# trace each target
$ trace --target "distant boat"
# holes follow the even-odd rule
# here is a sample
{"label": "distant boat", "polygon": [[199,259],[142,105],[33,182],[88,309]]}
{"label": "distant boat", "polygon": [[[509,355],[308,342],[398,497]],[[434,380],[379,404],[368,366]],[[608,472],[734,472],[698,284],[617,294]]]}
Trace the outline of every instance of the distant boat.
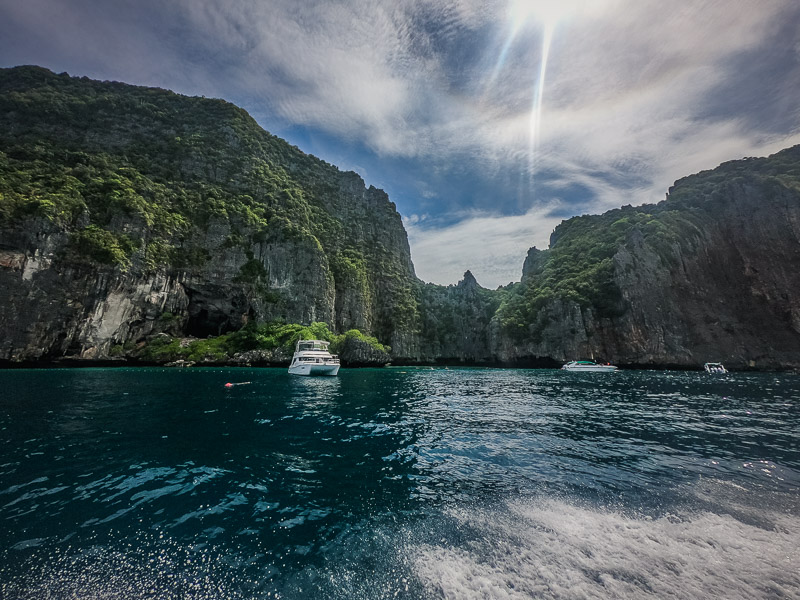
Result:
{"label": "distant boat", "polygon": [[727,371],[722,363],[713,362],[711,363],[704,363],[704,370],[709,373],[727,373]]}
{"label": "distant boat", "polygon": [[294,355],[288,370],[289,374],[302,375],[316,375],[337,376],[340,366],[340,362],[338,356],[330,354],[328,349],[329,342],[318,340],[298,340]]}
{"label": "distant boat", "polygon": [[572,361],[565,364],[561,367],[562,370],[578,372],[612,372],[618,370],[618,367],[608,364],[604,365],[598,364],[592,361]]}

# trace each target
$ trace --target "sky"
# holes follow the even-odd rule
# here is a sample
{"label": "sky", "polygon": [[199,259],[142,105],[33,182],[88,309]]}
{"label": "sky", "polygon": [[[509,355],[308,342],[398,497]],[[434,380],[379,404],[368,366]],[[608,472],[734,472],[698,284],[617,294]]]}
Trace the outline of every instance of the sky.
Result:
{"label": "sky", "polygon": [[615,207],[660,202],[675,179],[745,156],[764,156],[800,142],[800,2],[794,0],[362,0],[0,0],[0,67],[34,63],[58,72],[170,89],[183,94],[223,98],[246,109],[266,130],[386,191],[404,219],[417,275],[429,283],[454,284],[470,269],[482,286],[492,288],[518,280],[529,247],[547,248],[551,231],[563,219],[582,214],[599,214]]}

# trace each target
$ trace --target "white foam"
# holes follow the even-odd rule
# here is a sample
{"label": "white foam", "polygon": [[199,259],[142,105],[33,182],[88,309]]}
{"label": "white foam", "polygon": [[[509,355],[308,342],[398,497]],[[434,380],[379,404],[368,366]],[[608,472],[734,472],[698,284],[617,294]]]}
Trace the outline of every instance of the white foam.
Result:
{"label": "white foam", "polygon": [[800,518],[783,513],[759,515],[771,528],[749,524],[728,514],[705,512],[649,518],[627,516],[611,510],[599,510],[552,499],[511,503],[497,511],[454,511],[454,515],[471,540],[456,547],[440,544],[423,544],[410,549],[415,573],[434,596],[459,599],[598,598],[723,598],[730,600],[760,598],[800,598]]}

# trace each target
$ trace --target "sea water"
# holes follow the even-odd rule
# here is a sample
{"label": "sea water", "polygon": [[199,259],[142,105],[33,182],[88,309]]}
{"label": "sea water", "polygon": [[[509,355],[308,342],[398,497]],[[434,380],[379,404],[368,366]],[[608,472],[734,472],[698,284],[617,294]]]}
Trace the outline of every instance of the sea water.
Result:
{"label": "sea water", "polygon": [[417,368],[343,369],[336,378],[291,377],[282,369],[116,369],[0,370],[0,595],[3,599],[90,598],[577,598],[800,598],[800,376],[791,374],[708,374],[696,372],[624,371],[610,374],[531,370]]}

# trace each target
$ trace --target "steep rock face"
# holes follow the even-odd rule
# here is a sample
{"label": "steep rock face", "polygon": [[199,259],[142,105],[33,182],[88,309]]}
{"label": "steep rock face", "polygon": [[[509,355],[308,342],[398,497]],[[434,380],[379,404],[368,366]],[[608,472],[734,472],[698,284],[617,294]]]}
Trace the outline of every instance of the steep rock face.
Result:
{"label": "steep rock face", "polygon": [[180,279],[160,272],[139,275],[125,274],[113,269],[100,269],[59,261],[58,254],[64,249],[66,236],[63,232],[48,230],[48,224],[29,224],[4,232],[0,263],[0,344],[0,359],[15,361],[49,359],[65,356],[80,358],[107,357],[113,345],[144,337],[154,332],[170,329],[174,324],[162,322],[161,316],[166,313],[178,314],[188,309],[189,301]]}
{"label": "steep rock face", "polygon": [[419,363],[444,362],[479,363],[492,363],[497,361],[491,347],[492,319],[499,304],[499,296],[494,292],[481,287],[471,272],[467,271],[458,285],[444,286],[422,284],[417,287],[419,313],[415,327],[415,334],[408,335],[400,349],[392,353],[401,362]]}
{"label": "steep rock face", "polygon": [[[782,167],[770,168],[770,159],[737,162],[678,182],[665,202],[653,207],[626,208],[609,218],[588,218],[596,229],[611,228],[624,222],[625,234],[613,250],[608,287],[618,290],[619,296],[613,309],[560,297],[550,299],[533,312],[525,339],[515,341],[504,332],[494,338],[496,355],[502,360],[518,360],[525,357],[547,356],[562,360],[588,357],[630,365],[670,365],[692,367],[707,361],[722,361],[735,368],[800,368],[800,295],[800,188],[779,176],[788,166],[800,163],[800,149],[793,148],[772,159]],[[538,267],[529,266],[526,278],[532,295],[545,262],[533,251]],[[575,243],[568,231],[561,230],[552,245]],[[665,233],[664,223],[674,228]]]}
{"label": "steep rock face", "polygon": [[[0,69],[0,360],[102,359],[119,356],[159,333],[188,338],[224,334],[253,321],[327,322],[339,333],[355,327],[391,346],[393,362],[496,363],[545,366],[576,358],[595,358],[627,365],[696,365],[718,359],[733,367],[800,367],[800,146],[767,158],[735,161],[676,182],[665,202],[571,219],[556,227],[547,250],[530,249],[524,263],[521,282],[495,290],[482,289],[469,271],[455,287],[424,284],[416,279],[401,218],[386,194],[264,132],[245,112],[223,101],[182,97],[165,91],[73,78],[37,68]],[[240,356],[241,363],[271,364],[283,357],[255,350]],[[352,361],[371,364],[386,359],[355,348]]]}
{"label": "steep rock face", "polygon": [[326,322],[341,331],[356,327],[391,343],[396,335],[397,317],[417,310],[410,300],[415,279],[406,234],[396,208],[383,191],[367,186],[357,174],[342,172],[263,131],[245,112],[224,101],[182,97],[166,91],[58,75],[33,66],[0,71],[0,359],[19,361],[68,356],[105,359],[116,347],[129,345],[160,331],[196,336],[216,335],[237,329],[249,321]]}
{"label": "steep rock face", "polygon": [[800,231],[797,227],[800,217],[800,195],[792,190],[757,181],[741,180],[724,185],[724,197],[710,202],[707,208],[716,218],[694,238],[682,239],[660,262],[643,240],[633,240],[615,256],[617,281],[630,309],[617,328],[626,343],[616,351],[621,360],[641,362],[672,362],[690,364],[712,360],[723,360],[733,365],[771,367],[800,364],[800,329],[797,318],[800,311]]}
{"label": "steep rock face", "polygon": [[342,365],[346,367],[358,367],[362,366],[381,367],[391,362],[391,356],[386,352],[378,350],[365,341],[352,338],[346,338],[339,352],[339,355]]}

